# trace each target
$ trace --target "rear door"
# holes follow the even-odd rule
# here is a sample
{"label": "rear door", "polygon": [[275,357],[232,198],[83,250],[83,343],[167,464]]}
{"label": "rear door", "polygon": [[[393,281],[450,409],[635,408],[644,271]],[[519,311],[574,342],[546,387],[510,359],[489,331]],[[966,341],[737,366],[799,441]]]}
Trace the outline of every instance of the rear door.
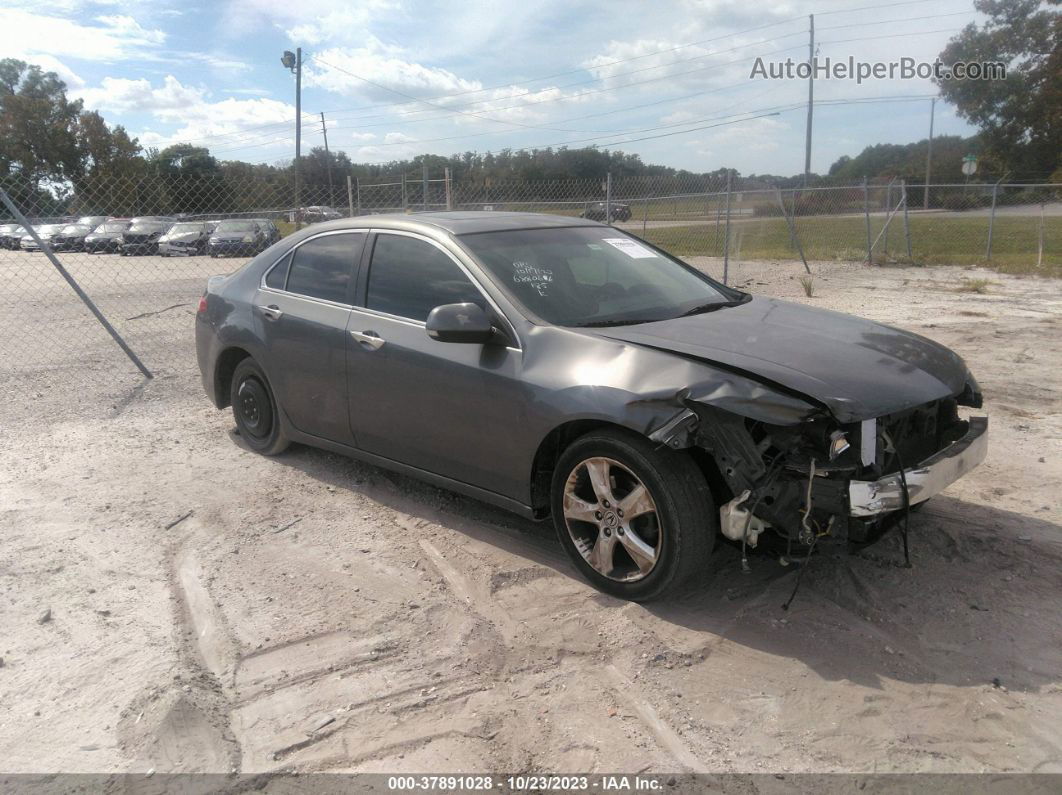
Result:
{"label": "rear door", "polygon": [[327,232],[307,239],[267,271],[256,297],[254,311],[258,327],[267,347],[267,372],[281,408],[295,428],[310,435],[349,445],[355,444],[347,413],[346,356],[347,327],[350,315],[356,268],[364,246],[365,232]]}
{"label": "rear door", "polygon": [[429,338],[424,322],[435,305],[473,301],[496,316],[499,327],[511,329],[455,257],[437,242],[411,233],[381,232],[376,233],[371,258],[365,257],[368,273],[361,272],[358,304],[351,313],[348,340],[349,417],[360,448],[374,454],[512,497],[526,491],[526,473],[500,463],[512,459],[507,449],[526,402],[518,376],[523,358],[514,336],[511,346],[445,343]]}

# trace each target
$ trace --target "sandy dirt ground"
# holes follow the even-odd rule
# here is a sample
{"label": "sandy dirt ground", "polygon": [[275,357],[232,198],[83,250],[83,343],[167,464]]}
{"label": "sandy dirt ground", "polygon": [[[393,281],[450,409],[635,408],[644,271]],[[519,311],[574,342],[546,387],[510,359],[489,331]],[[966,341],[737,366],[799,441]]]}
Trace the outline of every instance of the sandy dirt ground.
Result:
{"label": "sandy dirt ground", "polygon": [[[242,449],[228,413],[213,410],[187,367],[141,385],[105,339],[81,363],[13,374],[0,387],[0,772],[337,771],[719,772],[1062,771],[1062,414],[1062,283],[991,274],[986,294],[957,291],[972,271],[817,264],[814,298],[803,296],[797,264],[741,266],[738,283],[755,292],[856,313],[917,331],[959,350],[981,381],[992,423],[988,461],[911,517],[913,569],[905,569],[894,537],[855,555],[827,545],[811,562],[793,608],[782,611],[797,571],[760,556],[745,575],[732,548],[719,547],[698,591],[678,601],[641,606],[601,596],[578,578],[547,525],[530,523],[468,499],[328,453],[298,446],[272,460]],[[173,359],[190,365],[191,306],[171,310]],[[173,304],[195,300],[175,284]]]}

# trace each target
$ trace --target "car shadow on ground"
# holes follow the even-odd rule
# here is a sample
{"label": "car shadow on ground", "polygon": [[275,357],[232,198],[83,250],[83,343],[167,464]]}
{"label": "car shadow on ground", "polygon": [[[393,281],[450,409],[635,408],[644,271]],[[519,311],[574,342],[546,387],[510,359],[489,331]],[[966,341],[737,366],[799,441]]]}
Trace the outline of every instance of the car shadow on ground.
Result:
{"label": "car shadow on ground", "polygon": [[[728,543],[717,544],[708,576],[682,597],[636,606],[588,589],[586,611],[629,611],[643,623],[660,622],[665,633],[681,633],[686,654],[705,657],[729,642],[764,653],[800,661],[828,682],[843,680],[878,688],[883,679],[960,686],[984,685],[1037,692],[1062,680],[1062,526],[1025,515],[942,496],[910,516],[911,568],[904,567],[899,533],[890,533],[874,545],[852,554],[842,542],[822,542],[811,559],[789,610],[783,609],[797,582],[802,559],[783,566],[776,555],[752,551],[749,572],[742,571],[740,552]],[[535,522],[409,477],[323,451],[297,445],[276,460],[326,484],[359,493],[394,511],[441,525],[569,579],[583,582],[556,539],[551,522]]]}

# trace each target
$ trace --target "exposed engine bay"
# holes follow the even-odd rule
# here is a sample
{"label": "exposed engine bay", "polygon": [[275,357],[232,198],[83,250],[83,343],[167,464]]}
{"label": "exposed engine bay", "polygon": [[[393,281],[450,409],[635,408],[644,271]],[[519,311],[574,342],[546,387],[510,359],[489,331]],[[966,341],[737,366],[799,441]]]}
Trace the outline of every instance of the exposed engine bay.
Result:
{"label": "exposed engine bay", "polygon": [[961,418],[959,406],[981,407],[981,395],[970,386],[959,396],[938,400],[868,420],[839,424],[823,409],[794,424],[777,425],[741,416],[690,400],[687,411],[651,436],[674,448],[701,448],[713,459],[730,499],[720,504],[720,526],[723,536],[748,548],[756,547],[766,533],[785,541],[786,548],[813,546],[817,538],[828,535],[860,546],[874,541],[908,513],[910,507],[928,498],[980,462],[987,439],[987,418]]}

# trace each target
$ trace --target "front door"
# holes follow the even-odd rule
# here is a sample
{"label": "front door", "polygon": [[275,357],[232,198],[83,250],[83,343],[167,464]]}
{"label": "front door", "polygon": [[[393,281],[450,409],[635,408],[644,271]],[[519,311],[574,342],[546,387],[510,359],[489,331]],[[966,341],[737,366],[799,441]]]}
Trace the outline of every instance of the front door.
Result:
{"label": "front door", "polygon": [[350,398],[350,422],[361,450],[508,496],[517,496],[526,491],[526,479],[514,476],[513,467],[499,466],[499,456],[504,457],[514,423],[519,422],[524,401],[520,399],[518,376],[522,352],[502,344],[482,345],[437,342],[426,335],[425,320],[435,305],[472,301],[497,314],[454,257],[433,241],[410,234],[377,233],[365,283],[364,305],[353,308],[348,325],[348,390]]}
{"label": "front door", "polygon": [[349,445],[354,444],[347,413],[346,374],[346,344],[355,269],[366,237],[364,233],[341,232],[325,234],[307,239],[267,273],[263,287],[257,293],[253,310],[269,351],[270,370],[267,374],[273,387],[279,405],[294,427],[307,434]]}

